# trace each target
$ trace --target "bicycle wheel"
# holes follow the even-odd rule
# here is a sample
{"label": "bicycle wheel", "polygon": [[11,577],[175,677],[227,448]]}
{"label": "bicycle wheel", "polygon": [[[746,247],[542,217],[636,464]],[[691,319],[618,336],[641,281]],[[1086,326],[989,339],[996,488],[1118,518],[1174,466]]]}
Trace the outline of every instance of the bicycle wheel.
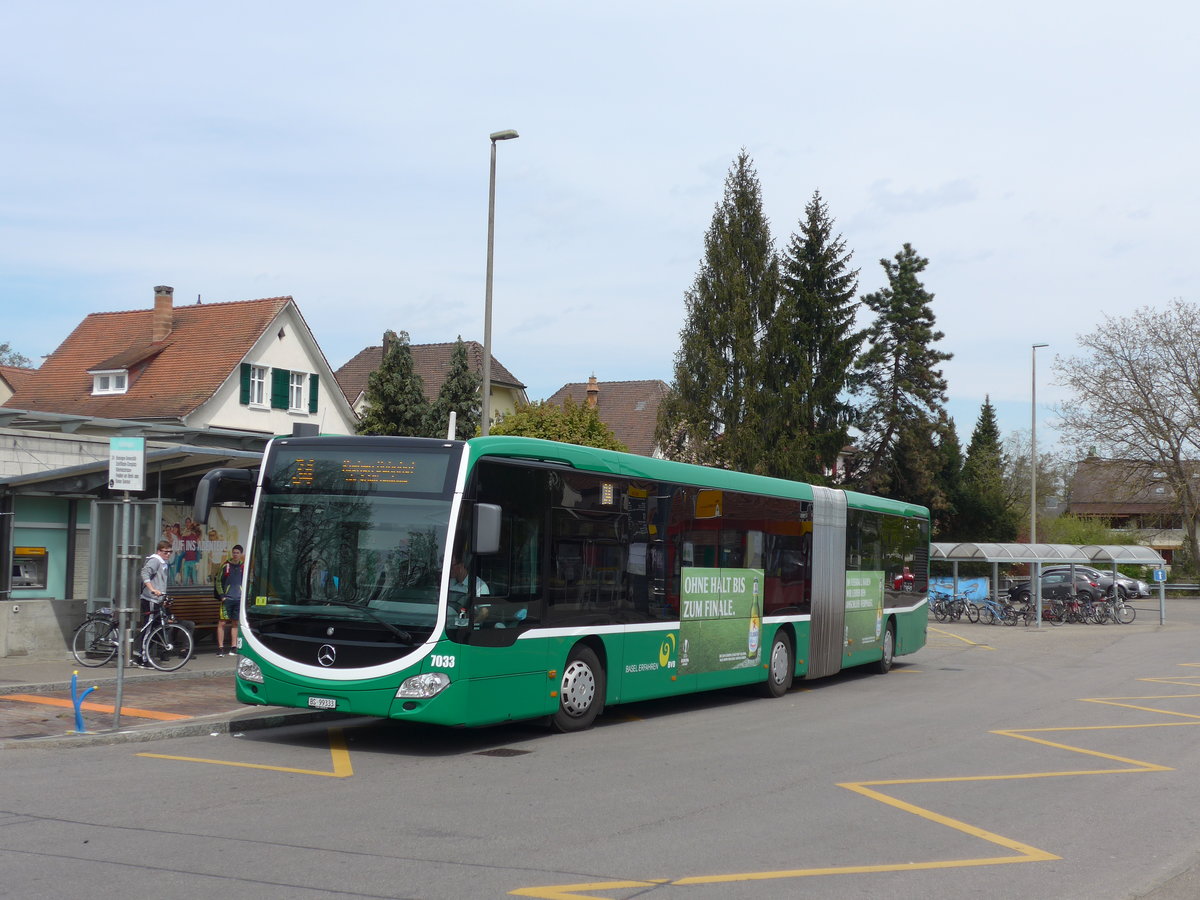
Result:
{"label": "bicycle wheel", "polygon": [[983,624],[988,625],[995,624],[996,618],[993,609],[988,603],[979,608],[979,621]]}
{"label": "bicycle wheel", "polygon": [[971,623],[979,623],[981,616],[981,611],[979,606],[967,600],[965,607],[965,611],[968,619]]}
{"label": "bicycle wheel", "polygon": [[1091,621],[1097,624],[1107,624],[1110,617],[1110,605],[1106,602],[1096,602],[1092,605],[1090,613]]}
{"label": "bicycle wheel", "polygon": [[104,665],[114,658],[118,649],[118,630],[116,624],[108,618],[95,617],[87,619],[75,630],[72,640],[72,653],[77,662],[86,667],[96,667]]}
{"label": "bicycle wheel", "polygon": [[166,624],[152,631],[146,638],[143,657],[155,668],[165,671],[173,671],[183,666],[192,654],[192,637],[185,628],[177,624]]}
{"label": "bicycle wheel", "polygon": [[1120,624],[1128,624],[1132,622],[1136,616],[1136,610],[1131,606],[1120,600],[1115,607],[1113,616],[1114,620]]}
{"label": "bicycle wheel", "polygon": [[937,621],[944,622],[948,619],[948,612],[945,600],[939,599],[933,602],[934,615]]}
{"label": "bicycle wheel", "polygon": [[1050,602],[1049,608],[1043,606],[1043,620],[1049,620],[1053,626],[1059,626],[1065,623],[1067,614],[1065,602],[1060,599],[1056,599]]}

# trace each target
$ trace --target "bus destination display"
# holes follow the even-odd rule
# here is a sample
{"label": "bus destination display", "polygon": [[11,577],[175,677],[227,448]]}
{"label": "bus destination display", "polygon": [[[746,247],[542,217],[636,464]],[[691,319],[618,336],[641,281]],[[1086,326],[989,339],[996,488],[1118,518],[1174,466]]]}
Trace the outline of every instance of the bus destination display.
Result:
{"label": "bus destination display", "polygon": [[382,492],[393,493],[440,493],[444,492],[449,457],[444,454],[412,453],[365,456],[332,450],[297,454],[282,454],[276,458],[271,481],[274,489],[280,491],[310,491],[364,493]]}

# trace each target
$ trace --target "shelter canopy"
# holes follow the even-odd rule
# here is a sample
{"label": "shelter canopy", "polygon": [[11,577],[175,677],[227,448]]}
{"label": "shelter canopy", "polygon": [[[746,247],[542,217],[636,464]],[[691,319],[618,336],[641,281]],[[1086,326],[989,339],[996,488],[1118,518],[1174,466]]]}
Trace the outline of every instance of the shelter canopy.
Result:
{"label": "shelter canopy", "polygon": [[1139,545],[1077,545],[1055,544],[979,543],[932,543],[931,548],[931,561],[1008,563],[1123,564],[1161,566],[1165,564],[1160,554],[1151,548]]}

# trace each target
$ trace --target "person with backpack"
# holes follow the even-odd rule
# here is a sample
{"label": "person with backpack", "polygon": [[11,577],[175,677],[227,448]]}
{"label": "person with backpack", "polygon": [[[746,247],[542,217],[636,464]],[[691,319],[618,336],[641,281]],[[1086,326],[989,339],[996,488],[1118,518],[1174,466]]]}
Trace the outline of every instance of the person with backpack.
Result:
{"label": "person with backpack", "polygon": [[218,647],[216,656],[223,657],[226,652],[225,634],[227,625],[231,628],[231,636],[228,648],[231,655],[235,654],[237,646],[239,609],[243,590],[244,570],[243,547],[239,543],[231,549],[231,558],[221,568],[217,584],[217,591],[220,602],[219,617],[216,629]]}

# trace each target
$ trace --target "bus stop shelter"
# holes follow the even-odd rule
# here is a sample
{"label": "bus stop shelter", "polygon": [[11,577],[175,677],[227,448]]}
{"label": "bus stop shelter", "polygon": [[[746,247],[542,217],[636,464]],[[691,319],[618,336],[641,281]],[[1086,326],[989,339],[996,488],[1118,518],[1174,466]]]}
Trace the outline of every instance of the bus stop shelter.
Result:
{"label": "bus stop shelter", "polygon": [[[1032,568],[1031,584],[1040,584],[1041,566],[1045,564],[1068,566],[1073,564],[1084,565],[1099,569],[1110,567],[1115,580],[1120,564],[1151,566],[1164,574],[1156,578],[1159,587],[1160,625],[1165,621],[1165,563],[1160,554],[1151,548],[1139,545],[1086,545],[995,543],[932,543],[931,548],[931,561],[951,562],[954,582],[954,592],[958,593],[958,567],[961,562],[990,563],[992,567],[994,591],[999,594],[999,568],[1001,564],[1029,564]],[[1042,600],[1040,590],[1034,590],[1038,608],[1038,624],[1040,628]]]}

